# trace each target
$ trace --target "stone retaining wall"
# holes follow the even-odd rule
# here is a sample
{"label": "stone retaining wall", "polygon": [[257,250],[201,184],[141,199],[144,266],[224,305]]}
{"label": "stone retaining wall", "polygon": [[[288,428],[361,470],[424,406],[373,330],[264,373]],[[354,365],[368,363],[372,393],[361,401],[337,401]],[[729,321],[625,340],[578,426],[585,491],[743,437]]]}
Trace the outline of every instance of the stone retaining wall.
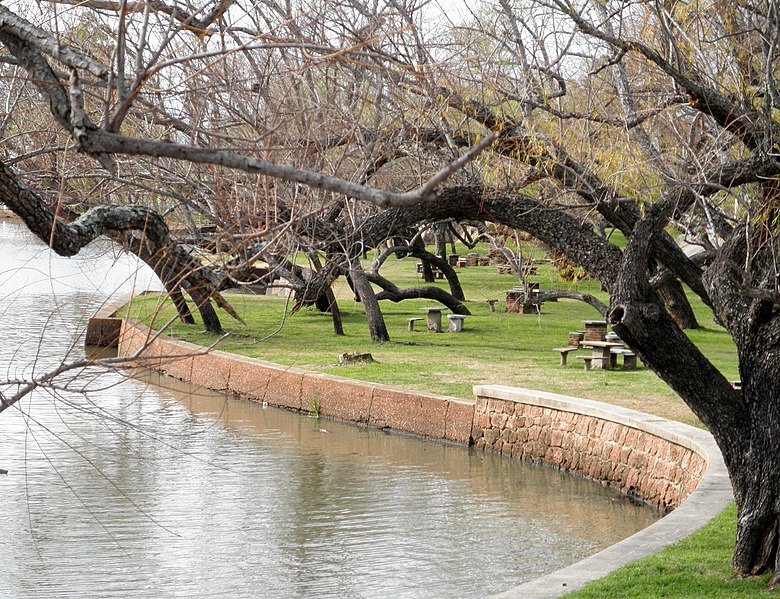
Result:
{"label": "stone retaining wall", "polygon": [[[158,335],[140,322],[123,320],[118,350],[120,355],[132,355],[142,349],[143,363],[174,377],[216,390],[227,391],[289,409],[318,412],[324,416],[456,442],[518,458],[547,463],[618,488],[664,510],[676,508],[691,494],[707,468],[707,459],[683,439],[666,436],[640,422],[637,418],[661,419],[611,406],[607,410],[595,407],[603,404],[526,390],[497,386],[475,387],[476,402],[397,389],[386,386],[316,373],[217,351],[204,352],[202,347]],[[616,420],[615,413],[626,415]]]}
{"label": "stone retaining wall", "polygon": [[538,396],[515,390],[502,398],[497,396],[496,387],[478,387],[472,435],[476,447],[516,458],[545,463],[595,479],[664,510],[678,506],[694,491],[707,466],[706,460],[692,449],[639,428],[586,413],[578,413],[576,405],[566,404],[565,409],[540,405]]}

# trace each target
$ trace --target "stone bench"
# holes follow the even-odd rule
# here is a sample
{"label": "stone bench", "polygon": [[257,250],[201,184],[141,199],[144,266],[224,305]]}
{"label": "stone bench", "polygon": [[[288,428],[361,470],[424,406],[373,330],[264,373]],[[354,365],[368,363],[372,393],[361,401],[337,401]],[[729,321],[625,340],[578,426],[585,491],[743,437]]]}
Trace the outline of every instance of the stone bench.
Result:
{"label": "stone bench", "polygon": [[588,371],[592,370],[592,362],[600,363],[601,367],[604,369],[605,363],[610,359],[597,356],[576,356],[576,358],[584,361],[584,370]]}
{"label": "stone bench", "polygon": [[425,320],[425,318],[421,317],[413,317],[407,319],[408,323],[408,329],[409,333],[414,331],[414,326],[415,322]]}
{"label": "stone bench", "polygon": [[637,368],[637,356],[629,349],[620,349],[616,348],[611,350],[610,355],[610,367],[614,367],[617,366],[618,355],[623,357],[623,370],[633,370]]}
{"label": "stone bench", "polygon": [[570,352],[578,350],[580,348],[572,346],[567,346],[569,347],[555,348],[552,350],[560,353],[560,366],[564,367],[567,363],[567,357]]}
{"label": "stone bench", "polygon": [[463,329],[464,321],[467,315],[451,314],[447,314],[448,324],[448,332],[461,332]]}

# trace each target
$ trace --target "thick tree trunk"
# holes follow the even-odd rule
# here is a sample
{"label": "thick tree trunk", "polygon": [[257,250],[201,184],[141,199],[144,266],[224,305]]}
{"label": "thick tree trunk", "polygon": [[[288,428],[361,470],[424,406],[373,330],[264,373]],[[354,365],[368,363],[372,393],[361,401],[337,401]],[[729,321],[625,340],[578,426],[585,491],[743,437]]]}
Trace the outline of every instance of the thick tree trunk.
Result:
{"label": "thick tree trunk", "polygon": [[378,342],[386,342],[391,340],[376,296],[369,280],[365,272],[362,268],[357,260],[353,260],[350,270],[350,277],[352,281],[353,289],[359,297],[364,309],[368,322],[369,329],[372,340]]}
{"label": "thick tree trunk", "polygon": [[447,258],[446,237],[448,224],[445,222],[436,224],[435,229],[435,254],[445,262]]}
{"label": "thick tree trunk", "polygon": [[435,276],[434,278],[433,268],[431,264],[428,260],[423,259],[421,260],[422,266],[422,277],[424,282],[431,283],[435,282]]}
{"label": "thick tree trunk", "polygon": [[195,321],[180,289],[164,282],[164,286],[165,286],[169,296],[173,302],[181,321],[186,324],[194,324]]}
{"label": "thick tree trunk", "polygon": [[197,264],[184,252],[176,252],[172,246],[163,246],[153,253],[143,241],[133,236],[125,239],[127,247],[150,267],[164,284],[183,323],[194,324],[194,320],[181,292],[182,287],[190,295],[199,312],[206,331],[219,334],[223,332],[220,320],[210,300],[211,295],[214,289],[206,276],[199,270],[203,267]]}
{"label": "thick tree trunk", "polygon": [[735,548],[732,558],[732,565],[739,575],[757,575],[774,568],[776,578],[780,572],[780,556],[778,552],[778,532],[780,528],[780,445],[777,441],[776,432],[780,426],[780,411],[775,400],[780,394],[780,372],[776,367],[776,360],[766,354],[766,349],[761,349],[741,362],[742,378],[742,392],[749,406],[749,433],[742,438],[732,437],[728,441],[736,446],[732,452],[736,457],[727,461],[738,510],[737,535]]}
{"label": "thick tree trunk", "polygon": [[669,279],[658,289],[658,293],[671,316],[681,329],[686,330],[695,329],[699,328],[699,324],[691,306],[686,296],[682,285],[678,279]]}
{"label": "thick tree trunk", "polygon": [[434,286],[417,286],[405,289],[401,289],[387,279],[376,273],[366,273],[369,281],[383,288],[383,291],[376,295],[378,301],[389,300],[397,303],[406,299],[417,299],[424,298],[431,299],[443,304],[455,314],[467,315],[471,314],[467,307],[459,300],[444,290]]}
{"label": "thick tree trunk", "polygon": [[[167,289],[185,288],[195,302],[201,314],[207,331],[222,332],[221,322],[209,300],[216,289],[198,264],[180,247],[171,240],[170,233],[163,219],[155,211],[139,206],[96,206],[71,222],[62,215],[57,216],[38,193],[20,182],[11,170],[0,162],[0,199],[18,216],[23,220],[28,228],[61,256],[72,256],[78,254],[83,247],[101,235],[115,235],[121,232],[138,231],[143,232],[143,240],[130,236],[129,241],[131,249],[154,270]],[[184,312],[180,298],[173,298],[183,318],[187,318],[188,310]]]}

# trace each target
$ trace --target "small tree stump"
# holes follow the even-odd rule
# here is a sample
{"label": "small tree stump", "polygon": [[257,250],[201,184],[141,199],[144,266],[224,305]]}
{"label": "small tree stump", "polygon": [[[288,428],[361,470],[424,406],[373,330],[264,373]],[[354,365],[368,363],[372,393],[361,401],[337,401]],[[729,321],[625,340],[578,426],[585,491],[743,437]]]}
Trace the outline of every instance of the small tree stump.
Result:
{"label": "small tree stump", "polygon": [[375,361],[370,353],[361,353],[357,351],[351,353],[343,353],[339,355],[339,363],[343,364],[366,363]]}

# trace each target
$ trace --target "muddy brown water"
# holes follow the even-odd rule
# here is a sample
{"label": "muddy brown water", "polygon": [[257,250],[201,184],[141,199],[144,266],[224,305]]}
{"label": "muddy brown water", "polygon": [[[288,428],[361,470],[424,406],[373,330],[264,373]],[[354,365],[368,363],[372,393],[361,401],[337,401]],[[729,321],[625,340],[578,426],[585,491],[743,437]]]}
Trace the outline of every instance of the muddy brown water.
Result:
{"label": "muddy brown water", "polygon": [[[557,472],[457,446],[297,414],[203,390],[154,374],[92,371],[80,372],[60,388],[40,389],[0,415],[0,468],[10,471],[0,479],[0,597],[356,597],[484,597],[583,558],[653,523],[660,515],[594,483]],[[57,258],[14,222],[0,221],[0,381],[44,373],[66,359],[81,357],[84,324],[108,295],[155,284],[131,258],[115,255],[108,244],[98,243],[76,259]]]}

